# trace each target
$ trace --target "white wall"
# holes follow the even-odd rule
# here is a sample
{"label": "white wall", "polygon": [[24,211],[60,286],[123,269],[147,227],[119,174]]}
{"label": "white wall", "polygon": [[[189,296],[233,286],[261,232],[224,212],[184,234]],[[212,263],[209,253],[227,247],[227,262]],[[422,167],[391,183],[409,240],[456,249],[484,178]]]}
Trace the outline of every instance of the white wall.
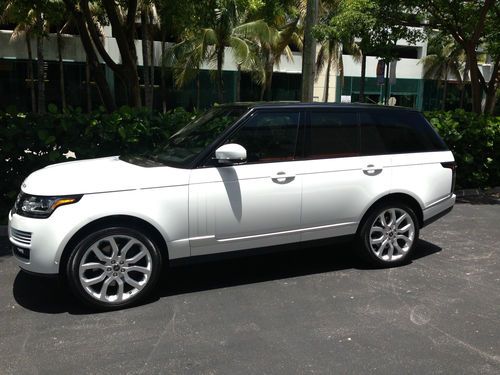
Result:
{"label": "white wall", "polygon": [[[0,58],[7,58],[28,59],[26,43],[24,38],[11,40],[12,31],[4,30],[0,30]],[[82,62],[86,62],[86,55],[79,37],[71,35],[63,35],[63,59],[71,61]],[[275,66],[274,72],[293,73],[301,74],[302,57],[300,52],[293,52],[293,61],[288,61],[284,55],[279,66]],[[121,63],[121,57],[117,43],[115,38],[111,37],[111,29],[108,27],[103,30],[105,35],[104,42],[104,47],[114,62]],[[48,38],[44,39],[44,51],[45,59],[49,61],[58,61],[56,35],[51,33]],[[237,71],[237,66],[230,48],[226,48],[223,69],[226,71]],[[143,65],[142,50],[142,40],[136,40],[135,43],[139,67]],[[155,41],[155,65],[160,67],[161,61],[161,42]],[[36,40],[32,38],[32,48],[33,58],[36,58]],[[206,63],[202,65],[202,69],[213,69],[215,68]]]}
{"label": "white wall", "polygon": [[[398,61],[396,67],[396,78],[422,79],[423,75],[423,64],[419,63],[420,59],[407,59],[403,58]],[[361,77],[361,62],[355,62],[351,55],[343,55],[344,63],[344,75],[348,76]],[[376,68],[378,61],[377,57],[368,56],[366,66],[366,77],[376,77]]]}

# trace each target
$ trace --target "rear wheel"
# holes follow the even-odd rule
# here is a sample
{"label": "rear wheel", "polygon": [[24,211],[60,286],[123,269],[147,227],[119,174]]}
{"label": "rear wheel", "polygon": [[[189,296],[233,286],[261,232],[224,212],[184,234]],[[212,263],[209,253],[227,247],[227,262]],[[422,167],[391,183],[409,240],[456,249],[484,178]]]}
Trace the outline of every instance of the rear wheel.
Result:
{"label": "rear wheel", "polygon": [[375,265],[380,266],[387,267],[399,265],[408,261],[418,240],[419,232],[418,222],[414,211],[407,205],[400,203],[386,203],[373,209],[364,222],[358,236],[358,246],[360,253],[364,259]]}
{"label": "rear wheel", "polygon": [[156,245],[145,235],[134,229],[123,227],[102,229],[82,239],[76,247],[69,259],[67,266],[67,276],[71,289],[75,295],[91,306],[107,310],[129,306],[145,298],[153,288],[158,278],[161,267],[161,255]]}

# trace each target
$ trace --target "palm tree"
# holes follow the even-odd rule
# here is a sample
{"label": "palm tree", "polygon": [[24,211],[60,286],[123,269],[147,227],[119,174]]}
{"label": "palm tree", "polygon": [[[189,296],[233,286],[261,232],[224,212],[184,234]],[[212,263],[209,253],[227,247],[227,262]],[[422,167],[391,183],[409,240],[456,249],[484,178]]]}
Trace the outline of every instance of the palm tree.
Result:
{"label": "palm tree", "polygon": [[429,44],[429,49],[431,53],[421,59],[421,61],[424,65],[424,79],[438,79],[443,87],[443,92],[442,96],[441,109],[445,111],[448,89],[448,84],[450,77],[454,77],[458,81],[459,85],[463,88],[462,72],[464,71],[465,54],[462,48],[455,42],[449,38],[442,38],[439,36],[430,37]]}
{"label": "palm tree", "polygon": [[269,32],[266,23],[260,20],[239,24],[242,18],[239,16],[235,0],[222,0],[219,8],[215,9],[213,26],[185,33],[184,40],[169,49],[166,59],[173,66],[176,84],[179,88],[199,74],[201,63],[207,63],[216,68],[216,78],[218,101],[224,102],[223,96],[224,86],[222,72],[225,48],[230,47],[235,57],[236,62],[240,67],[248,61],[252,48],[251,44],[258,40],[264,40]]}
{"label": "palm tree", "polygon": [[33,65],[33,57],[31,40],[35,31],[36,15],[32,8],[27,8],[16,3],[16,0],[11,0],[6,3],[3,11],[0,16],[0,21],[16,23],[16,26],[9,40],[13,42],[21,38],[24,38],[26,43],[28,58],[27,72],[28,76],[27,80],[31,95],[31,106],[32,112],[36,112],[37,107],[36,98],[35,83]]}
{"label": "palm tree", "polygon": [[341,85],[343,85],[344,77],[343,48],[346,48],[350,53],[354,61],[358,62],[361,58],[361,51],[356,43],[352,41],[347,41],[345,44],[334,37],[330,37],[320,42],[320,48],[317,55],[316,62],[316,67],[315,71],[316,75],[316,81],[326,65],[325,80],[325,84],[323,100],[324,102],[328,102],[329,94],[330,76],[332,67],[337,69],[339,73]]}
{"label": "palm tree", "polygon": [[272,81],[275,64],[278,67],[284,55],[288,60],[293,61],[293,55],[290,46],[293,43],[302,50],[302,41],[298,33],[298,27],[299,17],[280,28],[273,26],[269,26],[269,41],[262,44],[260,50],[260,58],[256,59],[254,69],[254,76],[258,82],[262,85],[260,97],[262,101],[265,97],[268,101],[272,99]]}

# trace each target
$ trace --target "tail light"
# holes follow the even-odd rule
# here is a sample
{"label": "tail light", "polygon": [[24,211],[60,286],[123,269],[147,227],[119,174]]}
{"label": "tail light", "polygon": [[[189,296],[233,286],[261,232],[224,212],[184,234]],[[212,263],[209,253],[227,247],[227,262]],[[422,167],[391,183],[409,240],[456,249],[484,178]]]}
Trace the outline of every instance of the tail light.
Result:
{"label": "tail light", "polygon": [[457,165],[455,161],[451,162],[442,162],[441,164],[443,168],[448,168],[452,170],[452,180],[451,193],[453,193],[455,188],[456,175]]}

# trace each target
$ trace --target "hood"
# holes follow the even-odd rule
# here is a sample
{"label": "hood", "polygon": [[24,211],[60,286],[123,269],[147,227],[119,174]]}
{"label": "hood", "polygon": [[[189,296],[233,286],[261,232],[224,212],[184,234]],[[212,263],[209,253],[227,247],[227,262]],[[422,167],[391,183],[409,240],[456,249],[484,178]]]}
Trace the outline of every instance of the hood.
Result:
{"label": "hood", "polygon": [[171,186],[187,185],[189,178],[189,170],[174,168],[166,166],[152,167],[143,167],[120,160],[118,156],[86,160],[66,162],[49,166],[34,172],[28,176],[22,185],[22,191],[32,195],[53,196],[96,193]]}

